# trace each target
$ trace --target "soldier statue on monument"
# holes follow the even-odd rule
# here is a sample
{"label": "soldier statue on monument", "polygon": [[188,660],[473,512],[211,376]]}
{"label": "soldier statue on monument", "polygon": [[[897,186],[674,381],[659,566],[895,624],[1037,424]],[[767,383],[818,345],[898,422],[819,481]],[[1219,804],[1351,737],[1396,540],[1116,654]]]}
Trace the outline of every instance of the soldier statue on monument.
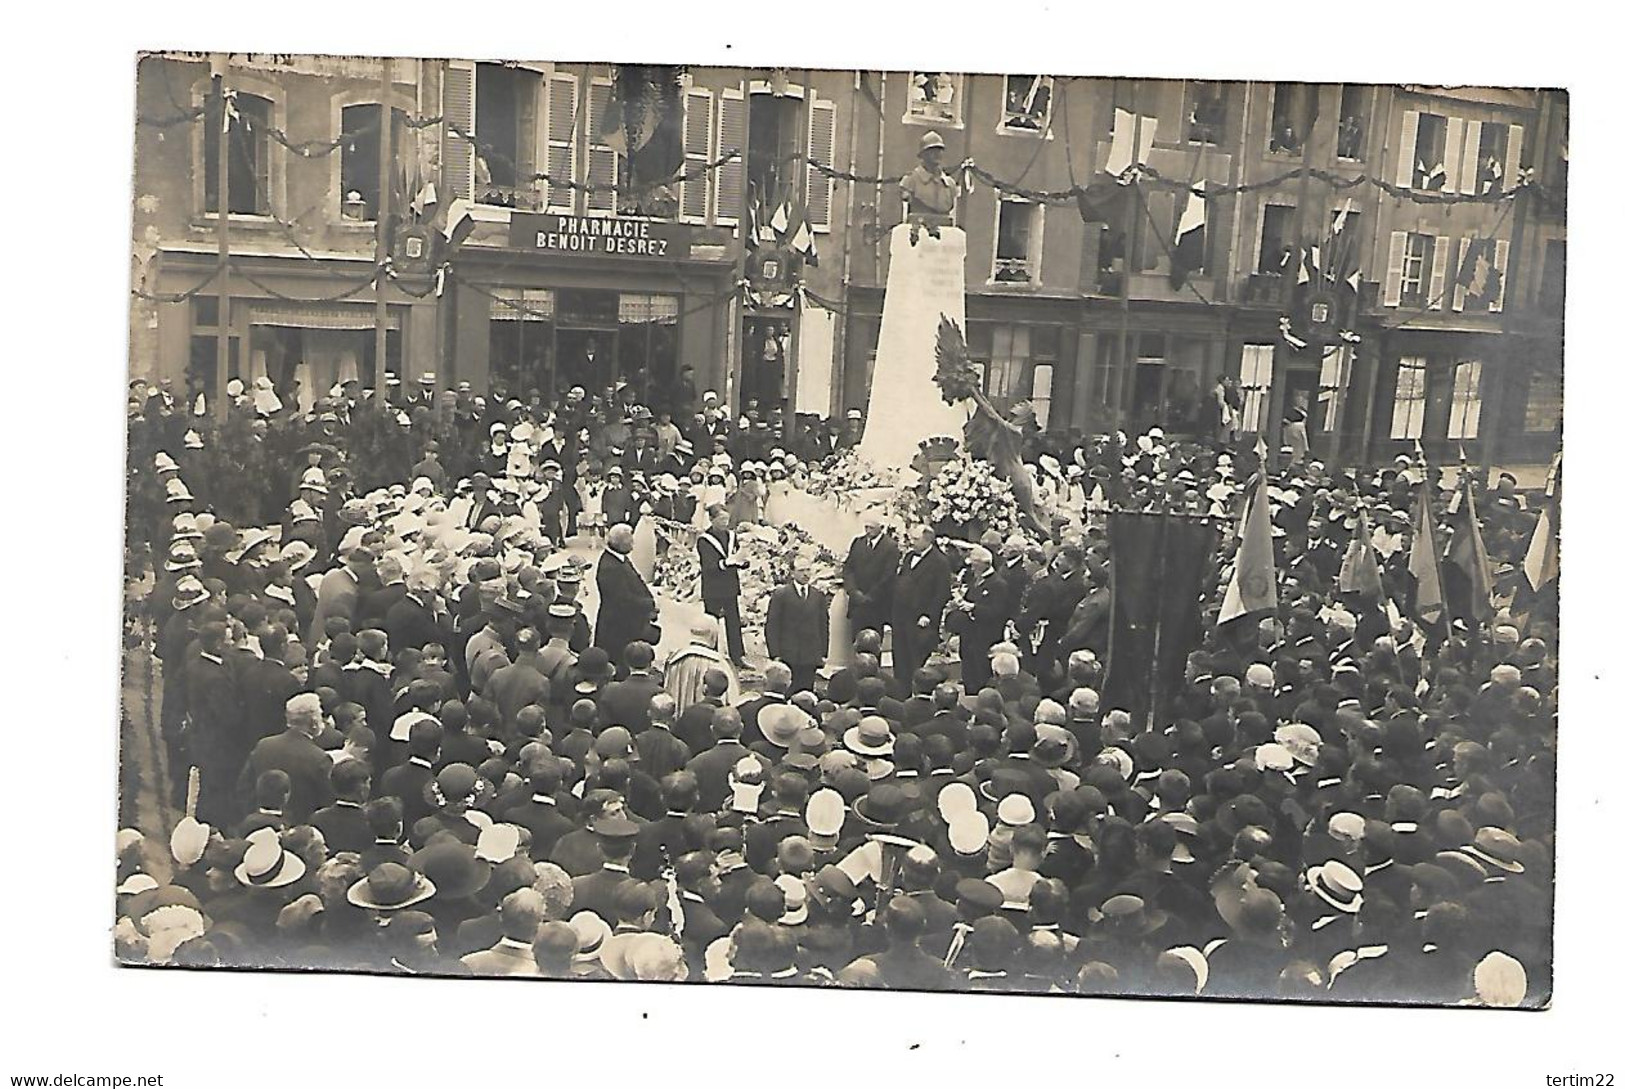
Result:
{"label": "soldier statue on monument", "polygon": [[[916,245],[922,228],[934,239],[939,239],[941,227],[954,225],[954,214],[961,184],[954,175],[943,169],[942,158],[946,145],[941,136],[933,130],[921,136],[918,157],[920,162],[900,183],[906,202],[906,219],[910,226],[910,245]],[[968,158],[958,167],[961,172],[972,163]]]}

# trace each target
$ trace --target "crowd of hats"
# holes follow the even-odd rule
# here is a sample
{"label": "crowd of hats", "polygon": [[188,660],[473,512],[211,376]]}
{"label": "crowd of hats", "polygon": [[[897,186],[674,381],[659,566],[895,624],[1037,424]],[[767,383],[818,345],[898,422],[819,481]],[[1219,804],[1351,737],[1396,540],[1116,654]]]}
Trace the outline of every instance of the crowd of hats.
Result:
{"label": "crowd of hats", "polygon": [[[119,833],[118,939],[121,956],[158,963],[313,966],[588,979],[658,980],[1516,1004],[1542,1001],[1549,985],[1556,679],[1553,600],[1500,585],[1492,622],[1425,631],[1337,592],[1336,569],[1361,509],[1377,517],[1385,575],[1401,588],[1409,504],[1438,480],[1406,458],[1341,475],[1314,461],[1272,475],[1284,594],[1279,614],[1211,630],[1155,723],[1103,704],[1104,656],[1082,649],[1048,669],[1025,634],[992,647],[992,681],[969,692],[940,664],[892,677],[874,632],[859,633],[855,661],[794,692],[782,667],[728,707],[721,672],[680,705],[665,691],[648,645],[582,650],[541,694],[504,713],[493,677],[535,651],[552,621],[575,623],[580,567],[517,513],[470,526],[451,516],[460,498],[526,487],[505,471],[401,479],[357,495],[323,466],[277,465],[299,493],[279,530],[241,532],[199,497],[182,455],[160,448],[145,461],[165,500],[140,529],[159,544],[148,605],[169,689],[218,626],[232,670],[278,645],[296,689],[282,716],[332,762],[326,782],[312,785],[274,768],[237,787],[239,768],[218,769],[170,827]],[[1115,509],[1168,504],[1202,514],[1246,484],[1248,458],[1151,433],[1032,452],[1056,502],[1079,511],[1097,489]],[[385,624],[363,614],[312,631],[309,599],[287,577],[348,566],[381,587],[398,580],[427,607],[435,639],[392,649]],[[1517,556],[1533,516],[1503,483],[1483,488],[1484,541],[1497,562]],[[1045,566],[1056,544],[994,541],[998,564]],[[366,702],[370,676],[384,678],[384,701]],[[206,712],[182,705],[181,721],[195,730]]]}

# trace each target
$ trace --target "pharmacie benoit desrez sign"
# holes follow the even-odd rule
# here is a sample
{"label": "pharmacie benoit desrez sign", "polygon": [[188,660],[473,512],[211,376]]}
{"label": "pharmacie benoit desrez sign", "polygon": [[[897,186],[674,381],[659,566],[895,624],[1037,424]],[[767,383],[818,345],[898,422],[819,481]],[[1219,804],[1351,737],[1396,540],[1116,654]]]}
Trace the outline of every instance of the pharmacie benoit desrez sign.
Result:
{"label": "pharmacie benoit desrez sign", "polygon": [[510,220],[510,245],[515,248],[544,252],[597,256],[684,259],[689,256],[691,237],[688,225],[639,219],[515,212]]}

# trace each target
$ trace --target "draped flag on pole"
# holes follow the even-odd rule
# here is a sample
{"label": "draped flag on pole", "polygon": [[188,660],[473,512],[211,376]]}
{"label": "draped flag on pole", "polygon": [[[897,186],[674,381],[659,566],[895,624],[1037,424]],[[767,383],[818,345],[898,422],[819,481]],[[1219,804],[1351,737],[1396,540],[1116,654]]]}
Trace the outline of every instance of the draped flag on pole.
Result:
{"label": "draped flag on pole", "polygon": [[1175,242],[1171,252],[1170,281],[1175,290],[1182,288],[1190,274],[1204,268],[1206,248],[1206,208],[1205,183],[1198,181],[1193,186],[1177,225]]}
{"label": "draped flag on pole", "polygon": [[1531,588],[1537,592],[1558,576],[1561,480],[1561,452],[1559,452],[1549,473],[1546,491],[1546,502],[1542,509],[1523,562],[1523,570]]}
{"label": "draped flag on pole", "polygon": [[1414,618],[1424,625],[1433,626],[1444,617],[1444,604],[1443,582],[1438,560],[1436,539],[1432,511],[1425,482],[1418,495],[1418,504],[1407,567],[1415,582],[1411,612]]}
{"label": "draped flag on pole", "polygon": [[1273,610],[1277,607],[1277,583],[1265,464],[1261,456],[1257,486],[1243,519],[1240,544],[1234,563],[1234,570],[1222,604],[1218,622],[1222,624],[1241,616],[1258,611]]}
{"label": "draped flag on pole", "polygon": [[1484,622],[1493,617],[1495,611],[1491,598],[1494,585],[1491,566],[1483,540],[1470,476],[1463,472],[1458,488],[1460,506],[1447,552],[1445,577],[1453,586],[1447,591],[1449,600],[1453,602],[1455,618]]}
{"label": "draped flag on pole", "polygon": [[1359,516],[1358,528],[1350,543],[1343,559],[1338,579],[1338,587],[1341,592],[1358,595],[1377,602],[1384,597],[1378,557],[1372,541],[1368,517],[1362,509]]}
{"label": "draped flag on pole", "polygon": [[1157,118],[1141,116],[1117,107],[1114,114],[1105,172],[1115,177],[1120,177],[1130,168],[1141,164],[1152,148],[1158,124]]}

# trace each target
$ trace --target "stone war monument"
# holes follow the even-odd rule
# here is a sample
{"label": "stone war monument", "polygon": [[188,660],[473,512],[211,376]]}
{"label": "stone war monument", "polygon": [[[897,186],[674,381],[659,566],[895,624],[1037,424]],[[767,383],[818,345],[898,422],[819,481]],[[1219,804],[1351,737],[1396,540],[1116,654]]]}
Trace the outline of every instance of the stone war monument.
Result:
{"label": "stone war monument", "polygon": [[964,328],[966,235],[952,223],[959,183],[941,168],[943,141],[934,131],[921,137],[920,164],[901,182],[907,204],[906,220],[890,231],[889,267],[866,425],[857,454],[871,464],[908,471],[921,440],[936,434],[961,439],[974,407],[969,400],[946,403],[934,381],[938,325],[944,317]]}

